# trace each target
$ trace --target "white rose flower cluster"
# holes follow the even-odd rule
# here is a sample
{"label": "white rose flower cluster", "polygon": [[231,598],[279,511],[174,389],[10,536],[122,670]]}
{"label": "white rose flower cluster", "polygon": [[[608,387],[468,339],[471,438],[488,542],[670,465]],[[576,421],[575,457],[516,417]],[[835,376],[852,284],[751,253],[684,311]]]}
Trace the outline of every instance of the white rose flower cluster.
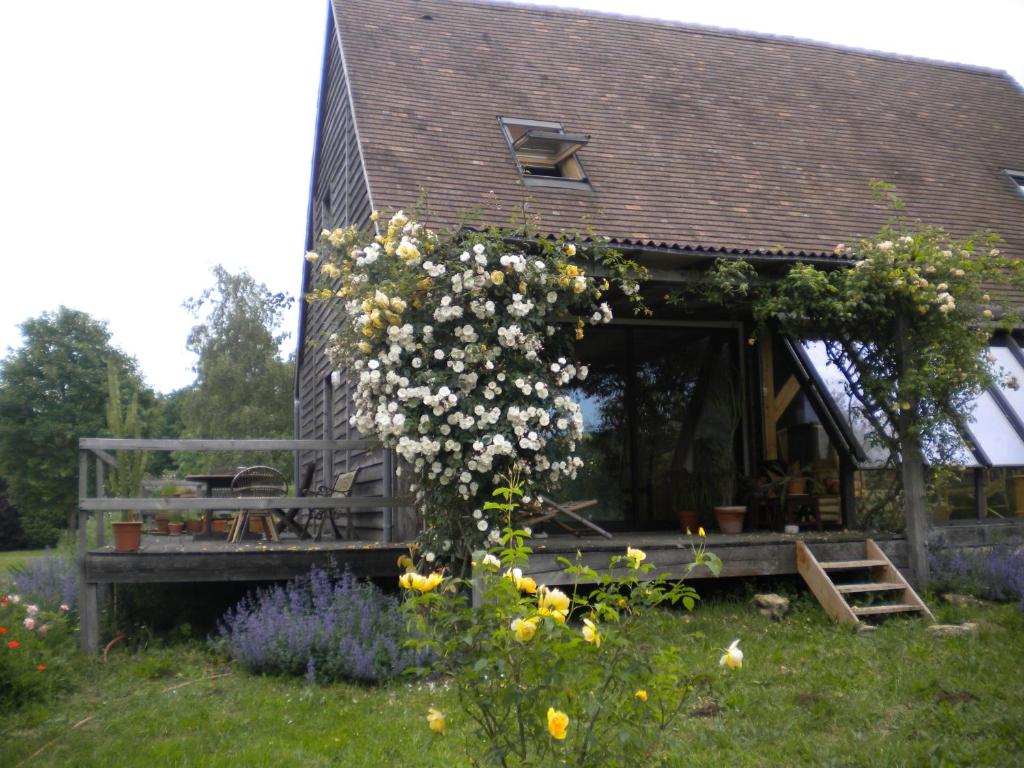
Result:
{"label": "white rose flower cluster", "polygon": [[[445,525],[466,510],[479,509],[502,474],[516,464],[530,485],[542,491],[576,475],[583,462],[575,453],[583,432],[583,415],[568,391],[588,374],[571,357],[573,339],[581,337],[583,325],[610,323],[613,310],[600,298],[609,285],[589,277],[572,244],[543,242],[530,253],[521,245],[494,235],[456,235],[446,241],[400,212],[390,219],[385,232],[364,245],[353,232],[327,241],[335,250],[325,260],[337,267],[345,300],[343,328],[327,342],[327,352],[337,369],[346,369],[353,384],[351,422],[362,434],[377,436],[412,468],[412,483],[429,525],[439,528],[437,545],[471,529],[477,541],[494,540],[503,522],[467,516],[464,526]],[[639,290],[634,279],[625,288]]]}

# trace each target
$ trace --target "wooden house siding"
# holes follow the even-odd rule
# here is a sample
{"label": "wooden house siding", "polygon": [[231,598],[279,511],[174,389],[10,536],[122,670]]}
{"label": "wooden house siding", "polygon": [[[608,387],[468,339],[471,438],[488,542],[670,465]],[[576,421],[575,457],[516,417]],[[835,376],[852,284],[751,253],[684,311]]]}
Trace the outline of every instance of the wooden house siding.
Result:
{"label": "wooden house siding", "polygon": [[[351,225],[368,226],[372,206],[355,127],[343,56],[332,17],[328,22],[327,51],[322,85],[320,113],[308,220],[307,247],[312,247],[322,230]],[[361,437],[349,424],[351,393],[346,370],[341,370],[341,386],[333,387],[331,383],[331,367],[324,351],[324,340],[340,322],[336,307],[321,302],[303,306],[300,329],[300,363],[297,370],[296,393],[298,408],[296,419],[298,438],[340,439]],[[332,458],[328,452],[306,451],[300,456],[300,464],[315,463],[314,485],[332,486],[338,473],[362,468],[352,492],[355,496],[383,495],[387,489],[384,479],[385,459],[382,450],[336,452]],[[358,538],[380,539],[383,526],[383,511],[365,511],[358,514],[353,531]],[[307,266],[304,281],[307,291],[315,282],[318,265]]]}

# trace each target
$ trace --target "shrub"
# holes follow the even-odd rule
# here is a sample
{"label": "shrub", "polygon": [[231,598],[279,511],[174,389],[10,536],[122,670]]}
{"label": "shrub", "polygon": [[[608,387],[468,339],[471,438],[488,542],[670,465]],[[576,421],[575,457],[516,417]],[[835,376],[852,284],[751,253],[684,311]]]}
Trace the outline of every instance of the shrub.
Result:
{"label": "shrub", "polygon": [[68,677],[64,673],[74,652],[72,639],[64,611],[47,609],[28,600],[22,594],[0,595],[0,711],[22,705],[31,701],[40,701],[68,687]]}
{"label": "shrub", "polygon": [[[476,739],[467,740],[472,763],[501,766],[551,765],[606,766],[659,764],[669,727],[682,715],[696,688],[710,679],[706,673],[684,666],[679,646],[651,634],[649,619],[659,607],[680,604],[690,610],[698,597],[692,587],[655,574],[643,551],[631,548],[611,559],[609,571],[599,573],[582,564],[561,559],[570,581],[596,585],[587,596],[539,586],[525,571],[529,564],[528,532],[507,527],[501,545],[488,553],[478,552],[473,585],[437,571],[425,576],[411,569],[399,579],[408,596],[402,607],[410,620],[412,648],[433,654],[433,663],[420,669],[450,676],[456,689],[455,698]],[[720,561],[704,549],[702,537],[694,547],[694,563],[718,572]],[[506,497],[505,503],[488,505],[511,513],[512,497],[521,493],[514,479],[496,492]],[[742,652],[733,644],[720,662],[734,670],[742,665]],[[431,731],[445,731],[445,714],[433,708],[426,715]],[[477,599],[468,597],[471,585]]]}
{"label": "shrub", "polygon": [[985,599],[1001,601],[1018,601],[1024,611],[1024,550],[1014,550],[1005,546],[999,546],[987,551],[965,552],[961,550],[951,550],[933,554],[931,560],[933,588],[963,591]]}
{"label": "shrub", "polygon": [[73,554],[58,550],[49,550],[45,554],[28,560],[25,564],[14,569],[13,582],[15,590],[26,600],[44,607],[51,611],[56,611],[65,604],[72,612],[76,610],[79,584],[77,563]]}
{"label": "shrub", "polygon": [[249,595],[226,614],[220,626],[220,642],[230,655],[253,672],[305,676],[309,682],[325,682],[343,679],[374,682],[394,677],[415,662],[415,654],[403,647],[404,631],[396,600],[385,595],[372,584],[359,581],[347,570],[339,575],[332,569],[325,571],[314,567],[308,575]]}
{"label": "shrub", "polygon": [[17,550],[23,548],[26,543],[18,510],[11,504],[6,495],[7,488],[5,479],[0,478],[0,550]]}

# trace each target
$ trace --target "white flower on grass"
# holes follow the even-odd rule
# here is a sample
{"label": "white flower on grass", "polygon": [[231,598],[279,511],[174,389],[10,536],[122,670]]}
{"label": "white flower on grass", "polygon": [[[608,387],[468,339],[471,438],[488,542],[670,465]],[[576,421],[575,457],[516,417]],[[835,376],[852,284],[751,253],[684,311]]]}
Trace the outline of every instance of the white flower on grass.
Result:
{"label": "white flower on grass", "polygon": [[730,669],[740,669],[742,666],[744,655],[742,651],[738,648],[739,639],[735,639],[726,650],[720,660],[720,666],[726,666]]}

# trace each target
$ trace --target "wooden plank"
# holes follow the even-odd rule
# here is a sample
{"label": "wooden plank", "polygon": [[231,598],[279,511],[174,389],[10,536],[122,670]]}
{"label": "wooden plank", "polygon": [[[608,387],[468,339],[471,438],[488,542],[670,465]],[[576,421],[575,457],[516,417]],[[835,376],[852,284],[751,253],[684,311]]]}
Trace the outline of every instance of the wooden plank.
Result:
{"label": "wooden plank", "polygon": [[99,438],[79,438],[79,449],[87,449],[173,451],[225,451],[314,450],[318,451],[329,450],[366,450],[381,447],[380,441],[371,439],[341,440],[301,439],[170,439]]}
{"label": "wooden plank", "polygon": [[[101,457],[97,456],[95,460],[95,494],[97,498],[103,498],[105,495],[105,481],[104,464]],[[105,543],[105,532],[106,514],[102,512],[96,515],[96,547],[102,547]]]}
{"label": "wooden plank", "polygon": [[887,605],[861,606],[852,608],[853,613],[857,616],[882,615],[893,614],[907,612],[919,612],[923,610],[920,606],[909,604],[891,604]]}
{"label": "wooden plank", "polygon": [[209,510],[241,510],[308,509],[312,508],[361,510],[410,504],[411,498],[374,497],[282,497],[248,498],[125,498],[85,499],[80,504],[80,509],[92,511],[115,511],[127,508],[140,511]]}
{"label": "wooden plank", "polygon": [[116,457],[104,450],[100,449],[93,449],[92,452],[102,461],[108,465],[117,468],[118,464]]}
{"label": "wooden plank", "polygon": [[888,561],[883,559],[858,559],[856,560],[819,562],[820,567],[824,570],[841,570],[862,569],[884,567],[888,564]]}
{"label": "wooden plank", "polygon": [[824,564],[818,562],[807,546],[799,540],[796,545],[796,559],[799,572],[819,602],[828,614],[837,622],[856,625],[859,621],[824,570]]}
{"label": "wooden plank", "polygon": [[904,584],[900,582],[868,582],[870,583],[848,584],[836,585],[837,591],[841,594],[849,594],[900,590],[904,589]]}
{"label": "wooden plank", "polygon": [[886,560],[885,572],[879,576],[879,580],[890,582],[901,582],[904,587],[900,597],[901,603],[914,606],[933,622],[935,621],[934,616],[923,601],[897,568],[890,562],[885,554],[873,540],[869,539],[866,542],[866,553],[870,557]]}

